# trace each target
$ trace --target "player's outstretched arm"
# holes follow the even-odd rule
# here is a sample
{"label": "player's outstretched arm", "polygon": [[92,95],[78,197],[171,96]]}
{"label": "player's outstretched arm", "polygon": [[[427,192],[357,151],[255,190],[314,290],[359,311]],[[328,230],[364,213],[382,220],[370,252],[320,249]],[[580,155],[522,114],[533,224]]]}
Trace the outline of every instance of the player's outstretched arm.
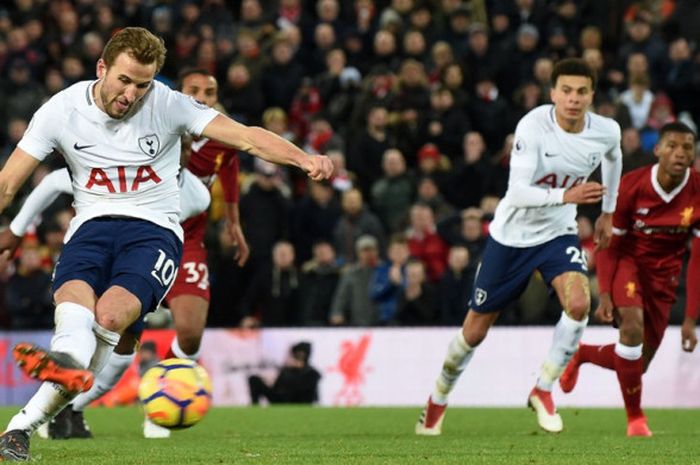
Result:
{"label": "player's outstretched arm", "polygon": [[19,148],[15,148],[4,167],[0,172],[0,212],[4,211],[6,207],[10,204],[19,189],[34,170],[40,162],[25,151]]}
{"label": "player's outstretched arm", "polygon": [[73,194],[71,178],[67,168],[63,168],[54,171],[45,176],[29,195],[24,202],[21,209],[12,221],[10,225],[10,229],[14,235],[19,237],[23,236],[32,222],[61,194]]}
{"label": "player's outstretched arm", "polygon": [[223,115],[219,114],[208,124],[202,132],[203,136],[215,140],[274,163],[296,166],[305,171],[309,177],[315,180],[327,179],[332,175],[333,165],[328,157],[319,155],[309,155],[290,142],[275,134],[262,128],[243,125]]}
{"label": "player's outstretched arm", "polygon": [[686,282],[687,296],[686,302],[685,317],[681,329],[682,349],[688,352],[692,352],[696,346],[698,341],[696,333],[696,322],[700,313],[700,286],[697,285],[700,280],[700,231],[695,230],[693,239],[691,245],[691,256],[688,266]]}

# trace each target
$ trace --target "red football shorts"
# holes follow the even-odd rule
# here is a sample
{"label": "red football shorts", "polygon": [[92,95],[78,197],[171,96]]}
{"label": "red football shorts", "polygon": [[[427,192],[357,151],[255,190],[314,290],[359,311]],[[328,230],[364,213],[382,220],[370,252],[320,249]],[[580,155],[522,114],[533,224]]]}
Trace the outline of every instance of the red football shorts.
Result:
{"label": "red football shorts", "polygon": [[645,273],[642,268],[641,272],[633,259],[625,257],[620,259],[613,279],[612,292],[612,299],[616,307],[642,307],[644,312],[644,344],[655,350],[659,347],[669,321],[671,308],[675,301],[676,290],[678,281],[677,276],[670,276],[661,277],[662,273],[652,272]]}
{"label": "red football shorts", "polygon": [[183,295],[188,295],[199,296],[210,302],[210,296],[209,273],[207,263],[207,251],[200,242],[196,246],[185,244],[179,269],[174,283],[166,298],[168,302],[175,297]]}

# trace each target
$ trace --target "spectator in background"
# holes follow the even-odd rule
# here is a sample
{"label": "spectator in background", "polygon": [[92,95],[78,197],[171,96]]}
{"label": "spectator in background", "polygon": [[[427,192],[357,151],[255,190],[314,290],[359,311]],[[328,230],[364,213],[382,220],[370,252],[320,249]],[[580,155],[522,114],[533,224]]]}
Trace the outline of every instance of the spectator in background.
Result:
{"label": "spectator in background", "polygon": [[[261,47],[258,36],[249,29],[241,28],[238,33],[235,40],[237,53],[234,59],[235,62],[243,64],[248,68],[251,76],[251,81],[256,82],[261,82],[263,74],[265,69],[272,65],[271,61],[268,54],[262,53]],[[292,53],[292,50],[286,50],[285,53]],[[275,106],[269,104],[265,107]]]}
{"label": "spectator in background", "polygon": [[333,126],[344,139],[348,141],[348,136],[352,136],[352,128],[347,123],[351,119],[360,89],[362,78],[359,70],[354,67],[346,67],[341,72],[338,80],[339,88],[330,95],[328,100],[324,101],[325,105],[325,113]]}
{"label": "spectator in background", "polygon": [[640,130],[646,125],[654,98],[654,94],[650,89],[650,83],[649,76],[644,74],[638,74],[630,77],[628,89],[623,92],[620,96],[620,102],[626,105],[630,113],[632,125],[637,129]]}
{"label": "spectator in background", "polygon": [[439,84],[448,66],[456,63],[455,60],[453,51],[449,43],[442,41],[438,41],[431,47],[431,66],[429,67],[428,78],[431,85],[432,86]]}
{"label": "spectator in background", "polygon": [[398,300],[396,317],[399,323],[404,326],[427,326],[436,324],[438,319],[438,314],[435,289],[427,280],[425,266],[423,262],[417,259],[411,259],[406,264],[406,279]]}
{"label": "spectator in background", "polygon": [[291,103],[301,84],[304,73],[303,65],[293,60],[294,56],[294,51],[290,42],[284,38],[276,38],[272,46],[272,62],[264,68],[262,75],[262,86],[266,107],[277,106],[289,111]]}
{"label": "spectator in background", "polygon": [[303,263],[311,258],[313,245],[320,240],[329,241],[333,240],[333,232],[341,214],[340,206],[334,195],[333,188],[330,181],[323,181],[319,182],[308,180],[306,195],[299,199],[291,212],[291,237],[296,249],[298,262]]}
{"label": "spectator in background", "polygon": [[309,77],[303,77],[294,94],[289,109],[289,125],[297,140],[301,141],[305,140],[310,129],[313,118],[323,109],[323,105],[319,91]]}
{"label": "spectator in background", "polygon": [[446,267],[448,247],[444,241],[438,234],[433,212],[429,206],[421,204],[414,204],[410,211],[410,224],[406,234],[408,240],[408,244],[411,256],[422,261],[425,266],[428,279],[431,283],[438,282]]}
{"label": "spectator in background", "polygon": [[663,82],[663,69],[667,59],[667,54],[666,47],[663,42],[654,32],[653,27],[646,15],[642,14],[638,14],[626,25],[626,29],[629,39],[618,49],[618,56],[621,62],[626,62],[629,56],[635,53],[641,53],[648,59],[650,79],[654,88]]}
{"label": "spectator in background", "polygon": [[268,272],[272,260],[271,253],[274,244],[288,237],[288,228],[289,202],[283,192],[283,185],[280,168],[276,165],[256,158],[254,163],[255,171],[252,182],[246,191],[242,193],[239,204],[242,229],[248,232],[248,242],[250,250],[250,260],[244,267],[246,278],[250,280],[264,280],[263,276],[256,276],[260,273]]}
{"label": "spectator in background", "polygon": [[466,5],[460,5],[449,12],[443,7],[442,11],[445,24],[443,28],[444,32],[444,38],[451,47],[454,52],[457,59],[461,61],[467,56],[469,49],[470,28],[472,24],[471,11]]}
{"label": "spectator in background", "polygon": [[345,142],[341,136],[335,132],[327,117],[323,113],[318,113],[311,117],[310,122],[309,130],[306,136],[303,148],[313,154],[324,154],[329,151],[334,150],[344,151],[345,146]]}
{"label": "spectator in background", "polygon": [[29,63],[23,59],[18,58],[8,63],[8,79],[3,79],[0,83],[0,122],[2,127],[6,127],[10,119],[15,118],[20,118],[28,121],[32,118],[33,113],[41,104],[44,98],[44,94],[42,88],[32,77]]}
{"label": "spectator in background", "polygon": [[370,285],[371,299],[378,307],[380,324],[385,325],[390,324],[395,321],[399,296],[404,285],[406,276],[405,271],[405,266],[409,259],[410,254],[406,239],[402,234],[392,235],[388,248],[387,254],[388,260],[379,265],[371,279]]}
{"label": "spectator in background", "polygon": [[671,101],[665,93],[661,92],[657,92],[651,105],[648,118],[644,127],[641,132],[642,146],[646,151],[653,151],[654,146],[657,144],[659,137],[659,131],[663,125],[677,121],[673,110]]}
{"label": "spectator in background", "polygon": [[433,212],[437,222],[439,222],[445,218],[453,214],[454,209],[450,204],[446,202],[439,190],[438,184],[433,176],[428,175],[424,175],[418,179],[416,202],[429,206]]}
{"label": "spectator in background", "polygon": [[698,87],[696,79],[700,70],[700,64],[692,62],[692,51],[687,39],[683,37],[679,37],[671,42],[669,46],[669,62],[665,77],[665,90],[671,99],[674,107],[678,114],[687,111],[695,115],[697,122],[700,115],[700,90]]}
{"label": "spectator in background", "polygon": [[407,165],[411,167],[415,167],[415,161],[412,157],[425,140],[426,134],[426,116],[430,106],[430,96],[427,77],[423,64],[413,59],[406,59],[401,64],[399,72],[396,93],[392,107],[393,129],[396,137],[394,143],[396,148],[402,151],[406,157]]}
{"label": "spectator in background", "polygon": [[464,319],[468,306],[469,299],[471,295],[476,268],[472,263],[468,249],[466,247],[457,245],[450,248],[448,256],[448,266],[441,278],[439,285],[439,304],[440,324],[447,326],[460,326]]}
{"label": "spectator in background", "polygon": [[343,271],[332,301],[329,321],[331,325],[374,326],[380,322],[378,307],[370,298],[370,286],[371,280],[377,269],[379,262],[379,244],[376,238],[370,235],[361,235],[355,243],[357,261],[348,265]]}
{"label": "spectator in background", "polygon": [[221,90],[221,95],[220,102],[224,107],[227,113],[235,120],[244,124],[250,125],[259,124],[264,108],[264,97],[261,90],[259,81],[252,80],[250,72],[247,66],[241,62],[235,62],[228,66],[224,84]]}
{"label": "spectator in background", "polygon": [[622,132],[621,145],[623,156],[623,173],[626,173],[640,167],[651,163],[655,161],[655,157],[651,153],[644,150],[641,145],[641,139],[639,131],[633,127],[627,127]]}
{"label": "spectator in background", "polygon": [[428,61],[428,51],[426,38],[422,31],[413,29],[411,29],[404,34],[402,42],[403,59],[412,59],[426,65]]}
{"label": "spectator in background", "polygon": [[452,92],[455,107],[463,109],[467,108],[469,97],[464,88],[465,77],[465,73],[462,67],[459,63],[451,63],[446,66],[441,75],[440,83]]}
{"label": "spectator in background", "polygon": [[469,131],[471,124],[466,112],[456,105],[454,97],[451,90],[446,87],[437,87],[431,93],[431,110],[428,116],[427,126],[428,140],[438,146],[441,152],[448,154],[449,158],[454,158],[461,150],[462,141],[463,135]]}
{"label": "spectator in background", "polygon": [[271,107],[266,109],[262,116],[263,127],[280,136],[289,141],[294,142],[295,138],[294,134],[289,130],[288,123],[288,117],[285,111],[279,107]]}
{"label": "spectator in background", "polygon": [[312,347],[309,342],[301,342],[292,346],[288,357],[271,387],[260,376],[251,376],[248,380],[252,405],[258,405],[261,398],[265,397],[270,404],[310,404],[318,401],[318,384],[321,378],[320,373],[309,364]]}
{"label": "spectator in background", "polygon": [[51,329],[53,325],[53,299],[51,291],[51,274],[42,269],[42,254],[39,243],[36,237],[29,237],[24,240],[19,251],[16,273],[9,278],[5,294],[5,305],[11,320],[11,329],[16,330],[39,329]]}
{"label": "spectator in background", "polygon": [[514,124],[509,118],[512,110],[506,98],[501,95],[500,91],[495,82],[494,78],[485,74],[476,79],[476,98],[471,100],[469,106],[469,112],[470,118],[474,125],[474,129],[481,134],[489,150],[494,151],[500,148],[503,139],[506,135],[514,130]]}
{"label": "spectator in background", "polygon": [[380,175],[383,154],[391,147],[387,127],[389,114],[387,108],[383,106],[375,106],[368,110],[365,127],[354,141],[349,148],[347,162],[348,169],[357,174],[359,183],[358,187],[365,196],[369,195],[371,187]]}
{"label": "spectator in background", "polygon": [[337,252],[340,263],[343,264],[354,262],[356,258],[355,252],[357,248],[356,245],[357,240],[363,235],[370,235],[381,244],[384,244],[385,233],[381,224],[377,216],[364,206],[363,197],[360,191],[354,188],[343,192],[341,199],[342,214],[335,227],[333,236],[334,247]]}
{"label": "spectator in background", "polygon": [[[468,91],[472,91],[476,86],[476,79],[487,75],[496,76],[500,71],[500,67],[499,58],[496,51],[491,48],[489,40],[488,30],[484,24],[476,22],[469,27],[469,47],[465,61],[465,66],[471,73],[468,78],[466,87]],[[472,121],[477,122],[473,117]]]}
{"label": "spectator in background", "polygon": [[438,230],[440,235],[450,247],[460,245],[466,247],[468,250],[472,261],[478,262],[485,246],[486,238],[482,221],[483,219],[483,213],[480,209],[472,207],[464,210],[457,214],[447,218],[438,224]]}
{"label": "spectator in background", "polygon": [[384,175],[373,184],[372,188],[371,207],[381,221],[385,231],[389,234],[398,232],[406,227],[408,211],[415,197],[415,181],[412,175],[407,171],[404,156],[398,149],[389,149],[384,153],[382,166]]}
{"label": "spectator in background", "polygon": [[481,134],[475,131],[470,131],[463,136],[463,148],[461,159],[456,160],[444,187],[444,192],[447,199],[451,204],[460,209],[478,205],[479,201],[486,192],[492,175],[492,167],[485,142]]}
{"label": "spectator in background", "polygon": [[272,251],[272,265],[257,273],[246,289],[241,305],[244,316],[240,326],[248,328],[260,326],[267,327],[292,326],[298,325],[300,321],[299,306],[299,287],[300,279],[299,274],[294,264],[294,249],[291,243],[284,241],[280,241],[275,244]]}
{"label": "spectator in background", "polygon": [[25,118],[13,117],[9,121],[7,128],[8,139],[0,150],[0,164],[4,165],[5,161],[17,144],[21,139],[28,126],[28,122]]}
{"label": "spectator in background", "polygon": [[447,184],[449,177],[449,171],[451,164],[449,158],[443,155],[435,144],[427,143],[420,148],[417,153],[417,176],[430,176],[434,178],[440,189],[444,189]]}
{"label": "spectator in background", "polygon": [[329,315],[335,291],[339,282],[340,270],[337,265],[335,251],[329,241],[318,241],[313,246],[313,254],[311,259],[303,264],[301,269],[300,304],[301,326],[326,326],[329,321]]}
{"label": "spectator in background", "polygon": [[326,153],[329,158],[330,158],[334,168],[333,173],[330,179],[331,184],[334,190],[341,193],[345,192],[350,189],[352,189],[356,182],[356,175],[353,173],[347,170],[345,162],[345,157],[342,151],[333,150]]}

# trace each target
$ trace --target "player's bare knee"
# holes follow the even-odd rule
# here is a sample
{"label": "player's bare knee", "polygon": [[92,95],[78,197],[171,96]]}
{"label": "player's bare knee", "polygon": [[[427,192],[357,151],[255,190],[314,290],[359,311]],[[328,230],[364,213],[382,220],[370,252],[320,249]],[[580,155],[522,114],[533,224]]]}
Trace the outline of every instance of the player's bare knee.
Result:
{"label": "player's bare knee", "polygon": [[582,321],[587,317],[590,310],[590,301],[586,295],[582,294],[578,296],[570,296],[566,303],[565,308],[567,315],[573,319],[578,321]]}
{"label": "player's bare knee", "polygon": [[78,304],[90,309],[94,311],[97,299],[91,287],[83,281],[79,280],[72,280],[64,283],[55,292],[53,297],[56,304],[67,302]]}

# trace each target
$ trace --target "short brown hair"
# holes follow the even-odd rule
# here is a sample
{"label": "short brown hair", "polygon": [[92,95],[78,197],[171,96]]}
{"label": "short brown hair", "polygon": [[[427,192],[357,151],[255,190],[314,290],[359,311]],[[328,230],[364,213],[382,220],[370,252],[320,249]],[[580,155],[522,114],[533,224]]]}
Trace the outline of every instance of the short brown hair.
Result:
{"label": "short brown hair", "polygon": [[580,76],[587,77],[591,80],[592,88],[595,91],[597,84],[597,73],[590,67],[586,61],[580,58],[567,58],[556,63],[551,74],[551,83],[553,87],[556,87],[558,78],[563,75],[572,76]]}
{"label": "short brown hair", "polygon": [[113,35],[111,39],[107,42],[102,54],[102,59],[108,67],[113,65],[118,55],[124,52],[142,64],[147,64],[156,63],[156,72],[160,71],[164,63],[166,54],[166,50],[163,39],[155,35],[146,29],[139,27],[126,27]]}

